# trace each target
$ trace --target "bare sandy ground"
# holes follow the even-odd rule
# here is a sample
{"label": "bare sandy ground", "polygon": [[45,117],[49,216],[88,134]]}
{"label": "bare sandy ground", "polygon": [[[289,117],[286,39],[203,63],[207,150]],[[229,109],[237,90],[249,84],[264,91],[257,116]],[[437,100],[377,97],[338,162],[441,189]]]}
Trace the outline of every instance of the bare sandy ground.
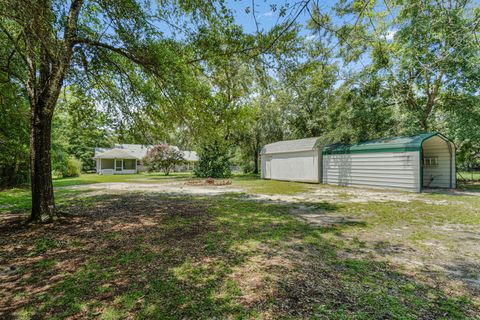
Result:
{"label": "bare sandy ground", "polygon": [[[228,193],[248,193],[252,199],[257,200],[285,202],[297,203],[301,202],[314,203],[324,202],[337,203],[354,203],[387,202],[394,201],[403,202],[420,201],[433,204],[454,204],[458,202],[454,198],[450,200],[440,199],[433,199],[427,198],[420,194],[402,191],[345,187],[329,187],[321,184],[317,189],[314,185],[309,192],[292,195],[251,193],[246,189],[236,185],[214,186],[201,186],[189,185],[182,182],[152,183],[124,182],[114,182],[110,183],[100,183],[88,185],[81,185],[65,187],[71,189],[86,189],[95,190],[94,194],[100,194],[134,192],[171,193],[198,195],[216,195]],[[480,193],[465,192],[459,191],[446,191],[443,193],[451,195],[476,195],[480,196]],[[438,192],[438,190],[428,190],[425,192]]]}
{"label": "bare sandy ground", "polygon": [[[123,193],[128,192],[141,192],[164,193],[173,193],[197,195],[215,195],[236,192],[243,192],[244,190],[230,185],[222,186],[196,186],[188,185],[183,182],[155,183],[120,182],[115,182],[111,183],[100,183],[88,185],[81,185],[64,187],[70,189],[83,189],[96,190],[95,194]],[[92,193],[88,194],[92,196]]]}

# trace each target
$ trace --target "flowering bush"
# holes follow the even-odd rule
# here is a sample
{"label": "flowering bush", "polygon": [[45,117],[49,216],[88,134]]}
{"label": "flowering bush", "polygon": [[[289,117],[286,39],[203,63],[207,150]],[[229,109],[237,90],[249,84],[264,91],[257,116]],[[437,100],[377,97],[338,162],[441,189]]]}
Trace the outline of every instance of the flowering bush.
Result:
{"label": "flowering bush", "polygon": [[182,153],[177,149],[172,147],[167,144],[157,144],[150,149],[147,154],[143,160],[145,164],[150,172],[160,171],[165,173],[165,175],[169,175],[171,171],[176,165],[180,165],[186,163]]}

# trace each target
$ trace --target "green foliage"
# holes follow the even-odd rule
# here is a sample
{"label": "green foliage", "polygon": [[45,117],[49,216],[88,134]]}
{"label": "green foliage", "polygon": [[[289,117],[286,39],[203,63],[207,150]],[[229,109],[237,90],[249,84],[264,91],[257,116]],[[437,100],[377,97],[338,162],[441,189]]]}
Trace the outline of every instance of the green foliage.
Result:
{"label": "green foliage", "polygon": [[228,149],[223,145],[217,141],[214,141],[209,143],[202,146],[198,154],[199,156],[199,160],[195,167],[194,171],[196,176],[203,178],[223,178],[231,176],[230,161],[230,157]]}
{"label": "green foliage", "polygon": [[[390,0],[384,2],[340,0],[331,7],[332,12],[313,4],[306,7],[311,16],[306,27],[311,34],[303,37],[302,26],[293,21],[280,22],[269,30],[248,34],[234,23],[233,13],[223,1],[160,2],[151,7],[148,2],[128,1],[84,2],[76,35],[83,40],[75,43],[65,87],[58,101],[53,122],[52,164],[56,174],[63,176],[71,156],[81,161],[83,172],[94,169],[93,153],[95,147],[109,146],[114,142],[150,144],[154,141],[166,141],[190,149],[201,146],[203,156],[196,173],[202,177],[229,175],[230,155],[234,154],[233,162],[247,172],[258,172],[258,156],[263,145],[279,140],[319,136],[328,141],[353,142],[387,136],[438,130],[456,142],[459,168],[468,169],[479,165],[480,143],[480,115],[478,89],[480,78],[480,51],[478,45],[479,7],[473,0],[462,0],[452,3],[420,1],[401,2]],[[1,73],[0,120],[0,186],[23,183],[28,180],[28,100],[21,85],[29,76],[21,53],[25,53],[25,33],[17,23],[30,20],[33,11],[19,10],[19,1],[8,1],[0,5],[2,12],[19,12],[22,19],[15,21],[3,15],[0,37],[0,59],[8,62],[11,73]],[[61,53],[63,46],[59,47],[47,36],[50,30],[63,35],[68,8],[60,1],[51,1],[46,10],[52,19],[45,19],[45,33],[34,35],[40,39],[45,36],[52,52]],[[279,14],[279,18],[288,17],[287,7],[273,3],[271,9]],[[256,10],[247,6],[246,12],[252,13]],[[10,38],[22,40],[14,45]],[[109,32],[105,33],[104,25],[109,25]],[[49,21],[56,21],[50,29]]]}
{"label": "green foliage", "polygon": [[67,162],[67,166],[65,172],[63,172],[62,176],[67,178],[68,177],[77,177],[80,175],[82,166],[82,162],[74,157],[70,156]]}
{"label": "green foliage", "polygon": [[53,162],[54,163],[53,170],[55,176],[60,177],[66,178],[71,177],[78,177],[81,172],[82,165],[81,161],[72,156],[67,155],[65,152],[61,151],[57,153],[54,153]]}
{"label": "green foliage", "polygon": [[[53,167],[54,169],[60,165],[65,167],[67,155],[72,156],[80,160],[82,164],[82,171],[86,172],[94,170],[95,166],[95,162],[93,159],[95,147],[107,147],[111,145],[111,134],[108,128],[112,121],[105,112],[98,109],[93,98],[88,96],[76,86],[71,86],[65,89],[65,94],[60,97],[55,113],[53,127],[52,137]],[[62,163],[57,165],[58,161]]]}
{"label": "green foliage", "polygon": [[388,103],[388,93],[382,88],[380,79],[377,78],[363,77],[361,83],[354,85],[346,83],[337,89],[336,94],[336,98],[332,104],[328,109],[327,113],[326,130],[324,135],[326,140],[335,141],[339,141],[347,143],[353,143],[398,134],[398,129],[395,125],[394,115],[394,111]]}
{"label": "green foliage", "polygon": [[29,140],[28,136],[29,130],[29,117],[28,108],[22,92],[12,85],[3,83],[0,76],[0,172],[0,187],[7,186],[16,186],[25,183],[29,180]]}

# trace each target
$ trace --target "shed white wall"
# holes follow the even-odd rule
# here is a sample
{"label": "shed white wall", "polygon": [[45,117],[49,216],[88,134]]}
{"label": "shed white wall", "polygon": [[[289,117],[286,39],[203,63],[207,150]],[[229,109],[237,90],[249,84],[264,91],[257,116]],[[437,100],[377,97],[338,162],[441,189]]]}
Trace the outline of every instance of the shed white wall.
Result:
{"label": "shed white wall", "polygon": [[344,186],[361,186],[403,189],[416,192],[420,192],[420,180],[419,163],[420,157],[419,152],[369,152],[365,153],[341,154],[323,155],[323,183]]}
{"label": "shed white wall", "polygon": [[432,157],[436,157],[438,160],[438,165],[433,166],[431,165],[423,165],[423,187],[455,188],[455,156],[454,158],[455,150],[454,145],[438,136],[434,136],[423,143],[423,158]]}
{"label": "shed white wall", "polygon": [[281,153],[266,155],[262,155],[261,160],[261,177],[267,179],[292,181],[311,182],[315,182],[317,183],[321,181],[320,171],[321,157],[316,149],[311,151],[307,151],[286,153]]}

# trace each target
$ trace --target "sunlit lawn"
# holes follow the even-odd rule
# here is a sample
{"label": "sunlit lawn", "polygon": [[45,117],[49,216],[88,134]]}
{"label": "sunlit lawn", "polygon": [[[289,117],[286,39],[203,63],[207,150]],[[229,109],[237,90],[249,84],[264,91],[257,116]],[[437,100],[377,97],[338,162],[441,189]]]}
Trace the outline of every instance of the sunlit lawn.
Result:
{"label": "sunlit lawn", "polygon": [[[54,187],[56,188],[55,192],[56,200],[59,201],[69,199],[68,195],[74,195],[80,193],[80,191],[64,189],[64,187],[87,185],[98,183],[118,182],[141,183],[159,183],[175,181],[181,181],[193,176],[191,172],[186,173],[172,173],[166,177],[166,175],[157,173],[153,174],[146,173],[130,175],[110,175],[88,174],[82,174],[81,176],[72,178],[55,178],[53,181]],[[5,210],[19,210],[31,208],[31,194],[28,185],[20,188],[6,189],[0,192],[0,213]]]}
{"label": "sunlit lawn", "polygon": [[[349,201],[348,188],[339,189],[338,197],[344,203],[275,203],[250,199],[244,193],[205,197],[177,196],[155,193],[138,193],[91,195],[87,184],[109,182],[153,183],[181,182],[193,177],[189,174],[155,175],[151,174],[107,176],[91,174],[76,178],[55,180],[57,208],[67,216],[54,223],[40,227],[22,225],[20,216],[8,214],[14,212],[27,214],[30,207],[29,189],[12,189],[0,192],[0,259],[5,265],[0,274],[0,318],[16,317],[21,319],[54,318],[82,319],[87,318],[116,319],[132,318],[155,319],[404,319],[468,319],[480,316],[480,291],[448,280],[443,274],[415,272],[396,262],[400,259],[425,264],[426,269],[438,265],[463,273],[471,279],[480,279],[480,255],[474,235],[480,229],[480,198],[474,195],[422,194],[416,201],[404,202],[398,201],[357,203]],[[326,187],[321,185],[262,180],[252,175],[232,176],[232,186],[244,188],[246,194],[273,194],[296,195]],[[292,210],[302,209],[303,218],[299,219]],[[63,188],[75,185],[85,185],[79,189]]]}
{"label": "sunlit lawn", "polygon": [[457,176],[459,180],[460,179],[463,179],[473,181],[480,181],[480,171],[470,171],[468,172],[458,172]]}
{"label": "sunlit lawn", "polygon": [[[78,191],[69,190],[68,187],[77,186],[84,186],[88,188],[88,185],[99,183],[113,183],[117,182],[140,183],[155,183],[180,182],[195,178],[191,172],[172,173],[167,176],[160,173],[145,173],[129,175],[114,175],[82,174],[81,176],[72,178],[57,178],[53,180],[54,187],[56,188],[55,193],[58,200],[69,194],[74,194]],[[266,194],[270,195],[275,194],[279,194],[292,195],[308,191],[314,186],[319,186],[302,183],[267,180],[262,180],[256,175],[248,175],[238,174],[231,177],[232,185],[242,187],[249,193]],[[26,186],[22,188],[7,189],[0,192],[0,212],[4,209],[12,210],[29,209],[31,200],[29,188]]]}
{"label": "sunlit lawn", "polygon": [[[468,319],[480,314],[478,308],[469,294],[447,292],[441,282],[434,284],[422,280],[389,263],[378,261],[363,253],[367,244],[344,236],[353,230],[367,230],[375,220],[326,226],[315,226],[299,220],[290,213],[291,206],[249,200],[242,196],[186,197],[136,193],[120,195],[106,195],[78,199],[60,205],[60,209],[69,215],[68,219],[40,228],[17,227],[5,229],[0,244],[1,255],[11,268],[0,287],[0,310],[5,310],[4,317],[15,316],[23,319],[46,318],[83,318],[119,319],[132,318],[157,319],[299,319]],[[354,208],[342,205],[320,204],[317,209],[329,214],[342,213]],[[379,219],[386,214],[383,208],[362,207],[379,213]],[[357,205],[355,211],[363,209]]]}
{"label": "sunlit lawn", "polygon": [[239,175],[233,177],[232,181],[234,186],[239,186],[246,189],[247,192],[257,194],[264,194],[271,195],[275,194],[292,195],[309,191],[314,187],[319,187],[320,185],[316,184],[312,184],[296,182],[281,181],[271,180],[261,180],[258,176],[248,175]]}
{"label": "sunlit lawn", "polygon": [[147,183],[163,182],[172,181],[186,179],[193,176],[191,172],[175,172],[168,175],[160,173],[146,173],[123,175],[110,175],[88,174],[82,174],[81,176],[73,178],[64,178],[54,179],[54,187],[62,187],[76,185],[81,185],[98,183],[115,182],[129,182],[136,183],[134,182]]}

